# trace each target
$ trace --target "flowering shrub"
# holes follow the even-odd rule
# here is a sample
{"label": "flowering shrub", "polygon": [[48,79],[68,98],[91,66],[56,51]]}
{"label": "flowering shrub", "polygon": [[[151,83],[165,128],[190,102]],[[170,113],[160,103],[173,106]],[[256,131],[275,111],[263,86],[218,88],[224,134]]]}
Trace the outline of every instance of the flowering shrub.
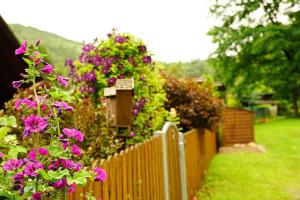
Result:
{"label": "flowering shrub", "polygon": [[174,108],[176,111],[180,119],[180,126],[186,130],[192,128],[207,128],[213,130],[217,128],[218,123],[221,119],[221,115],[222,101],[212,95],[212,91],[210,87],[206,86],[202,86],[191,80],[180,80],[174,77],[164,75],[165,79],[166,79],[165,83],[164,88],[167,94],[167,98],[166,109]]}
{"label": "flowering shrub", "polygon": [[117,79],[130,78],[134,78],[135,85],[134,90],[134,99],[132,112],[134,119],[132,128],[132,132],[123,132],[129,139],[125,141],[128,144],[139,142],[152,135],[153,131],[160,129],[167,113],[163,106],[166,99],[163,89],[163,81],[160,76],[145,45],[141,41],[136,39],[130,34],[119,34],[114,31],[109,34],[107,39],[102,41],[95,40],[93,43],[86,44],[83,48],[82,54],[80,55],[78,60],[74,61],[69,60],[65,63],[70,67],[70,75],[78,90],[83,96],[89,96],[93,98],[96,103],[99,103],[99,98],[103,97],[103,92],[105,87],[114,86]]}
{"label": "flowering shrub", "polygon": [[[75,127],[80,131],[85,133],[85,138],[83,142],[79,143],[79,145],[82,149],[82,155],[80,158],[84,165],[90,166],[93,165],[97,165],[101,159],[105,158],[109,155],[115,154],[122,147],[122,143],[117,137],[116,139],[116,134],[113,129],[109,128],[106,119],[105,114],[106,110],[103,105],[96,105],[92,102],[90,98],[82,98],[84,99],[79,99],[70,103],[73,108],[72,112],[62,112],[60,117],[64,120],[60,122],[63,127]],[[7,115],[15,115],[17,119],[22,121],[23,116],[23,112],[20,112],[20,108],[23,103],[19,103],[21,98],[25,102],[33,98],[33,89],[34,88],[31,87],[18,91],[11,100],[5,103],[5,108],[4,113]],[[18,127],[14,128],[14,132],[18,137],[18,141],[24,146],[29,147],[33,145],[32,138],[22,138],[24,128],[25,128],[24,124],[19,124]],[[48,142],[46,137],[45,140],[41,141],[45,146]],[[38,85],[48,84],[46,82],[40,82],[36,84]]]}
{"label": "flowering shrub", "polygon": [[[88,179],[94,179],[94,181],[104,181],[106,178],[106,172],[100,168],[95,168],[94,171],[87,171],[78,160],[80,159],[81,150],[77,144],[84,141],[84,135],[78,130],[74,128],[61,126],[63,121],[62,117],[64,113],[71,112],[74,108],[69,104],[73,98],[62,88],[68,87],[68,79],[59,75],[54,67],[44,61],[45,55],[38,52],[38,46],[39,42],[28,46],[26,40],[16,52],[16,55],[25,54],[23,58],[28,65],[22,80],[12,82],[14,88],[19,88],[23,83],[32,84],[33,92],[33,96],[19,99],[15,102],[15,108],[22,117],[24,130],[23,133],[23,138],[32,140],[33,145],[25,158],[5,158],[2,165],[1,174],[3,179],[8,180],[3,189],[9,194],[22,199],[26,199],[29,197],[35,200],[44,199],[58,199],[65,198],[65,193],[74,191],[76,185],[85,185]],[[36,79],[41,77],[49,83],[38,86],[37,88]]]}

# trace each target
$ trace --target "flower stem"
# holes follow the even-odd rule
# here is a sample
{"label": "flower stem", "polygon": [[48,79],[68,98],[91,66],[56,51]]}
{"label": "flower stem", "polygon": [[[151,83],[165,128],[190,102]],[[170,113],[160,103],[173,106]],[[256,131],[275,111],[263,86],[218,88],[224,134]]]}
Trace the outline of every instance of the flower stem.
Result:
{"label": "flower stem", "polygon": [[[34,76],[32,80],[33,84],[33,90],[36,102],[37,102],[37,114],[39,117],[40,113],[40,103],[36,90],[36,81]],[[38,131],[35,135],[35,141],[36,157],[38,161],[38,154],[40,139],[40,134]],[[38,191],[38,178],[36,178],[36,187],[35,189],[37,193]]]}

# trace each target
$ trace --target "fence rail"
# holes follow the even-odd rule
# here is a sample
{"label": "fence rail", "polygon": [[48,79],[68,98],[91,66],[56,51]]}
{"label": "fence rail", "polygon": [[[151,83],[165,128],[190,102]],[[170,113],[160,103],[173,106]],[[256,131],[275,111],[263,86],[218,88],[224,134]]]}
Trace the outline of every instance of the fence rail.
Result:
{"label": "fence rail", "polygon": [[[216,152],[216,134],[205,130],[192,130],[180,136],[176,126],[169,124],[155,136],[143,143],[134,146],[106,159],[101,161],[101,167],[105,169],[108,175],[108,179],[104,182],[88,182],[85,187],[76,187],[75,192],[67,196],[67,200],[77,200],[84,199],[80,194],[86,194],[92,187],[93,193],[96,199],[109,200],[184,200],[193,198],[200,186],[204,173],[208,166],[211,159]],[[180,142],[185,145],[180,149]],[[186,182],[181,181],[186,179]]]}

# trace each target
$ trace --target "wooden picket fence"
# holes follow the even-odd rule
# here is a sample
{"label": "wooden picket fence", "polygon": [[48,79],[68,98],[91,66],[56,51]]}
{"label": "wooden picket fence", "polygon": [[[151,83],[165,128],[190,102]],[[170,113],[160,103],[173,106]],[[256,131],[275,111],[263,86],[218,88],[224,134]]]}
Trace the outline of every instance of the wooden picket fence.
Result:
{"label": "wooden picket fence", "polygon": [[217,151],[217,146],[216,133],[205,129],[206,130],[193,129],[185,134],[185,153],[186,171],[187,195],[188,199],[193,199],[200,187],[203,179],[205,171],[207,170],[210,162],[213,157]]}
{"label": "wooden picket fence", "polygon": [[[164,146],[163,148],[164,135],[157,135],[146,141],[144,143],[138,144],[107,159],[101,161],[101,167],[105,169],[108,175],[108,179],[104,182],[88,182],[85,187],[77,187],[74,193],[68,194],[67,200],[77,200],[84,199],[81,194],[85,194],[91,188],[96,199],[109,200],[182,200],[186,199],[182,197],[183,192],[182,188],[180,160],[180,154],[178,146],[179,138],[177,129],[171,127],[166,131],[165,140],[167,144],[167,159],[164,158]],[[186,186],[187,199],[193,198],[200,186],[204,172],[207,168],[211,159],[216,152],[216,134],[205,130],[192,130],[183,135],[185,142],[184,147],[186,178]],[[164,170],[165,160],[167,161],[167,173]],[[165,175],[167,174],[168,183],[166,185]]]}

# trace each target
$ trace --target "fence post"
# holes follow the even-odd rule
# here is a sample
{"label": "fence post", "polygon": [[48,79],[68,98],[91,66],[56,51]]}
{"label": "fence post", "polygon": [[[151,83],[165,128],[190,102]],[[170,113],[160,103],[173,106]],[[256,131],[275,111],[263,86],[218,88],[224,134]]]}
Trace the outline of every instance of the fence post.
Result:
{"label": "fence post", "polygon": [[179,152],[180,172],[181,187],[182,193],[182,200],[187,200],[187,191],[186,180],[185,159],[185,146],[184,148],[185,143],[184,138],[184,134],[180,132],[179,132],[177,127],[174,123],[170,122],[166,122],[163,127],[162,131],[157,131],[153,134],[158,135],[162,135],[163,147],[163,154],[164,172],[165,200],[169,200],[169,181],[168,168],[167,147],[167,141],[166,137],[167,135],[168,129],[172,127],[175,128],[176,132],[179,136],[178,146]]}
{"label": "fence post", "polygon": [[180,170],[181,184],[182,196],[182,200],[187,200],[187,191],[186,174],[185,156],[185,141],[184,134],[180,132],[178,132],[179,136],[179,142],[178,144],[179,148],[179,152]]}

